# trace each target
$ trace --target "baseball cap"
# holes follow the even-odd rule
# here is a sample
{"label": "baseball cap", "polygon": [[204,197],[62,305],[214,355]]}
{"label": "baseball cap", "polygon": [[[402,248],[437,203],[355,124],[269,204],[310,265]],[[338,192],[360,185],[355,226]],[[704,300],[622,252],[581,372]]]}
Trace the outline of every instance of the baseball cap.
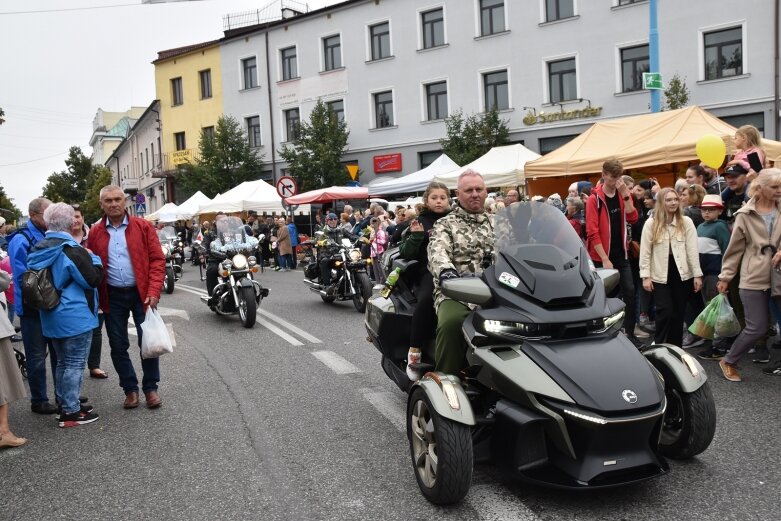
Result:
{"label": "baseball cap", "polygon": [[714,194],[709,194],[704,196],[703,200],[700,205],[700,208],[716,208],[723,209],[724,205],[720,195]]}
{"label": "baseball cap", "polygon": [[723,175],[734,175],[747,174],[748,172],[742,165],[738,164],[734,164],[726,168]]}
{"label": "baseball cap", "polygon": [[6,220],[1,215],[0,217],[0,227],[4,226],[6,224]]}
{"label": "baseball cap", "polygon": [[327,215],[327,219],[337,219],[337,215],[334,213],[330,213]]}

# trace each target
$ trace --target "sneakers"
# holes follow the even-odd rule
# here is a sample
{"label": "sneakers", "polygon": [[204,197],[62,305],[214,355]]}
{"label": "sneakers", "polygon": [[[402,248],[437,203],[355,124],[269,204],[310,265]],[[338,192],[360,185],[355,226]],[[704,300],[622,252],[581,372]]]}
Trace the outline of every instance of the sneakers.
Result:
{"label": "sneakers", "polygon": [[57,406],[53,405],[49,402],[33,402],[31,405],[31,411],[35,413],[45,415],[58,413],[59,410]]}
{"label": "sneakers", "polygon": [[684,348],[692,348],[700,346],[704,344],[704,339],[693,334],[687,331],[683,337],[682,346]]}
{"label": "sneakers", "polygon": [[722,360],[726,353],[712,347],[702,351],[697,354],[698,358],[705,360]]}
{"label": "sneakers", "polygon": [[738,373],[736,365],[729,363],[722,359],[719,361],[719,365],[723,373],[724,377],[728,380],[732,382],[741,382],[742,380],[739,373]]}
{"label": "sneakers", "polygon": [[[87,404],[81,404],[80,407],[80,412],[83,413],[91,413],[94,409],[95,408],[91,405]],[[60,408],[59,406],[59,411],[57,417],[59,421],[63,415],[61,406]]]}
{"label": "sneakers", "polygon": [[763,369],[762,372],[767,375],[780,376],[781,376],[781,361],[777,361],[773,366]]}
{"label": "sneakers", "polygon": [[94,422],[99,419],[99,415],[93,412],[86,413],[84,412],[79,412],[75,413],[61,415],[58,420],[58,424],[60,428],[76,427],[82,425]]}
{"label": "sneakers", "polygon": [[647,313],[641,313],[638,320],[638,324],[640,328],[647,332],[651,333],[655,332],[655,323],[649,319]]}
{"label": "sneakers", "polygon": [[755,349],[753,360],[754,363],[768,363],[771,359],[769,351],[767,347],[763,347],[757,346]]}
{"label": "sneakers", "polygon": [[638,325],[636,325],[634,329],[634,336],[640,339],[646,339],[650,338],[650,334],[643,329]]}

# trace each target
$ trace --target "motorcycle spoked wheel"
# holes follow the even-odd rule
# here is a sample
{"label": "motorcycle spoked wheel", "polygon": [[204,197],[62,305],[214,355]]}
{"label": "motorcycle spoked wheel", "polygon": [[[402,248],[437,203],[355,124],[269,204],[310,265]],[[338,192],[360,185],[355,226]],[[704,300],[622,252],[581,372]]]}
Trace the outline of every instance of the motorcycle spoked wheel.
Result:
{"label": "motorcycle spoked wheel", "polygon": [[173,268],[167,267],[166,269],[164,282],[163,286],[166,294],[170,294],[173,293],[175,286],[175,276]]}
{"label": "motorcycle spoked wheel", "polygon": [[659,444],[661,453],[672,459],[688,459],[701,453],[707,449],[714,437],[716,425],[716,409],[712,393],[707,382],[694,392],[690,393],[685,393],[671,371],[663,370],[662,374],[665,382],[665,393],[667,401],[667,408],[665,412]]}
{"label": "motorcycle spoked wheel", "polygon": [[353,299],[355,309],[360,313],[364,313],[366,308],[367,301],[372,296],[372,286],[367,273],[363,272],[354,272],[354,283],[355,289]]}
{"label": "motorcycle spoked wheel", "polygon": [[243,327],[248,328],[252,328],[256,322],[257,304],[255,297],[255,292],[253,287],[240,287],[238,291],[239,302],[238,311],[239,317]]}
{"label": "motorcycle spoked wheel", "polygon": [[473,445],[469,426],[452,421],[442,417],[437,413],[423,389],[417,387],[412,393],[407,412],[407,430],[410,442],[410,453],[417,482],[422,493],[430,502],[439,505],[447,505],[457,503],[465,497],[471,485],[473,469]]}

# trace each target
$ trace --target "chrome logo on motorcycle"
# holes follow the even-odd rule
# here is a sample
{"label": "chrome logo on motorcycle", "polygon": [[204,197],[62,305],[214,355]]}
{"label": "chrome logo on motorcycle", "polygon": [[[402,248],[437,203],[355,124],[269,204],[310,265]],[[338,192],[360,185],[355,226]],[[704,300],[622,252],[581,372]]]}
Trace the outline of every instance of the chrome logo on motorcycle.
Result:
{"label": "chrome logo on motorcycle", "polygon": [[622,391],[622,398],[627,402],[631,404],[632,404],[636,403],[638,398],[636,393],[631,390],[627,389]]}

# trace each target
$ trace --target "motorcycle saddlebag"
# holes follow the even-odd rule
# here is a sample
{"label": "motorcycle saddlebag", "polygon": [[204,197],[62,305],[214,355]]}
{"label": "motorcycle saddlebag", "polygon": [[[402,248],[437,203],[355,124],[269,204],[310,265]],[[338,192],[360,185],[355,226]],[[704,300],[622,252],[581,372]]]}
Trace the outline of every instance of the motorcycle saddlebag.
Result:
{"label": "motorcycle saddlebag", "polygon": [[313,280],[318,278],[320,273],[319,266],[318,262],[311,262],[305,267],[304,272],[306,279]]}

